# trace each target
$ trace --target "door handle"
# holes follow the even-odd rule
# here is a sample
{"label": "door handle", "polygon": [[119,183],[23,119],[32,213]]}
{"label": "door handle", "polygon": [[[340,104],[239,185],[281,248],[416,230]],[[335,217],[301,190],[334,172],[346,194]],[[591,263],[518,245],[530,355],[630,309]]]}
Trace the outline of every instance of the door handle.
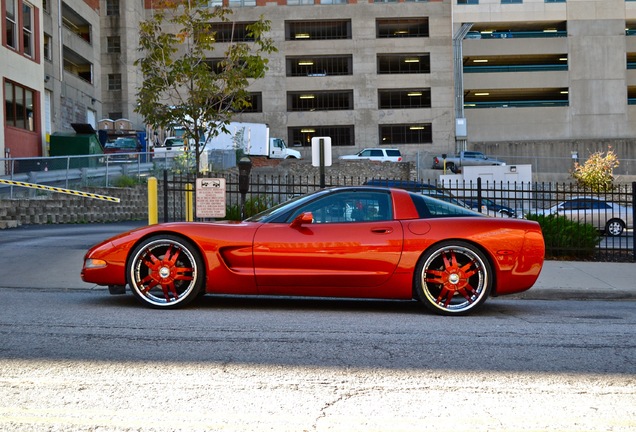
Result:
{"label": "door handle", "polygon": [[376,228],[372,228],[371,231],[372,233],[379,234],[388,234],[393,232],[393,228],[391,227],[378,227]]}

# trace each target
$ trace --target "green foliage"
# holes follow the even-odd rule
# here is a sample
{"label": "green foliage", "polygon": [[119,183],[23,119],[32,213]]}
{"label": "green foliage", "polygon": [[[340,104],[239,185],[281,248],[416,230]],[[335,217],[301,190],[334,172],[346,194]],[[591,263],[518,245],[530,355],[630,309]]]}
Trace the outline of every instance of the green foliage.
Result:
{"label": "green foliage", "polygon": [[141,183],[140,179],[136,177],[126,176],[128,175],[123,175],[119,177],[118,177],[113,181],[113,185],[114,187],[123,188],[131,188]]}
{"label": "green foliage", "polygon": [[195,173],[195,161],[191,154],[184,152],[184,153],[174,157],[173,160],[172,172],[176,174],[182,174]]}
{"label": "green foliage", "polygon": [[[270,29],[270,23],[261,16],[259,20],[247,26],[248,35],[253,41],[223,42],[224,51],[218,53],[214,23],[230,23],[231,9],[226,7],[208,7],[208,0],[171,1],[161,0],[155,3],[152,16],[139,24],[139,49],[142,55],[135,63],[140,69],[143,75],[142,85],[137,94],[137,106],[135,110],[144,117],[146,123],[155,128],[166,128],[176,124],[184,127],[188,138],[196,144],[196,168],[203,148],[203,132],[216,133],[231,121],[233,114],[250,106],[250,95],[247,89],[252,80],[264,77],[268,61],[265,55],[276,52],[272,39],[264,36]],[[213,65],[210,58],[221,58],[219,62]]]}
{"label": "green foliage", "polygon": [[[260,196],[256,196],[251,198],[246,199],[245,206],[245,218],[250,217],[270,208],[272,205],[270,197]],[[226,208],[226,215],[225,219],[238,221],[242,220],[241,213],[241,204],[229,205]]]}
{"label": "green foliage", "polygon": [[563,216],[555,215],[542,215],[530,214],[526,219],[537,221],[540,225],[542,229],[546,247],[546,256],[552,258],[577,258],[581,259],[592,258],[594,255],[596,247],[600,241],[600,235],[597,229],[590,224],[584,224],[570,220]]}
{"label": "green foliage", "polygon": [[595,192],[606,191],[612,189],[614,180],[613,171],[619,164],[618,157],[609,146],[606,154],[600,151],[593,153],[584,164],[575,163],[574,169],[571,176],[576,180],[578,185],[589,189]]}

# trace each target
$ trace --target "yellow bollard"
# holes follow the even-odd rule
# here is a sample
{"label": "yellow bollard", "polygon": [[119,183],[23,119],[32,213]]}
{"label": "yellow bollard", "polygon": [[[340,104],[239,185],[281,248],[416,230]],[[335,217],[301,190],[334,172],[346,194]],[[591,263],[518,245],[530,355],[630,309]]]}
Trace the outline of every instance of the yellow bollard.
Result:
{"label": "yellow bollard", "polygon": [[158,200],[157,177],[149,177],[148,180],[148,225],[158,224]]}
{"label": "yellow bollard", "polygon": [[187,184],[186,187],[186,221],[188,222],[192,222],[194,221],[194,217],[193,194],[193,185],[191,184]]}

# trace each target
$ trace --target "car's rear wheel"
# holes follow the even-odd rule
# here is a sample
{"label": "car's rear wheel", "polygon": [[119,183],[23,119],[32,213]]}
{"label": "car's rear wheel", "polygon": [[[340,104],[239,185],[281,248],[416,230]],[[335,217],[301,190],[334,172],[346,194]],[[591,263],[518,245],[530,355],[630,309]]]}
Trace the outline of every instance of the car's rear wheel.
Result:
{"label": "car's rear wheel", "polygon": [[133,293],[141,303],[154,308],[175,308],[183,306],[195,299],[204,288],[204,264],[197,249],[189,241],[175,236],[161,235],[146,239],[135,248],[128,259],[127,268],[128,282]]}
{"label": "car's rear wheel", "polygon": [[605,233],[610,236],[620,236],[623,232],[625,228],[625,224],[622,220],[614,218],[610,220],[606,223],[605,229]]}
{"label": "car's rear wheel", "polygon": [[424,303],[426,307],[436,313],[446,315],[462,315],[478,308],[489,296],[493,282],[492,268],[486,256],[476,247],[466,242],[460,241],[446,241],[436,245],[424,253],[419,262],[416,269],[415,288],[418,299]]}

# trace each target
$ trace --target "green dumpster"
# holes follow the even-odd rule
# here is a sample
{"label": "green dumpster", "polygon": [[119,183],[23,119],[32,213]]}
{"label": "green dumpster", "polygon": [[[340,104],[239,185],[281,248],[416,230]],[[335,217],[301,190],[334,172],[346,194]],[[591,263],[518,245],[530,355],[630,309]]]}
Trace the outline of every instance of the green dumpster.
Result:
{"label": "green dumpster", "polygon": [[[90,125],[80,125],[74,124],[73,126],[76,132],[59,132],[53,133],[50,137],[50,141],[49,156],[87,156],[70,158],[69,168],[96,167],[103,163],[103,158],[94,155],[103,155],[103,150],[97,134]],[[59,158],[53,161],[54,169],[66,169],[67,160]]]}

